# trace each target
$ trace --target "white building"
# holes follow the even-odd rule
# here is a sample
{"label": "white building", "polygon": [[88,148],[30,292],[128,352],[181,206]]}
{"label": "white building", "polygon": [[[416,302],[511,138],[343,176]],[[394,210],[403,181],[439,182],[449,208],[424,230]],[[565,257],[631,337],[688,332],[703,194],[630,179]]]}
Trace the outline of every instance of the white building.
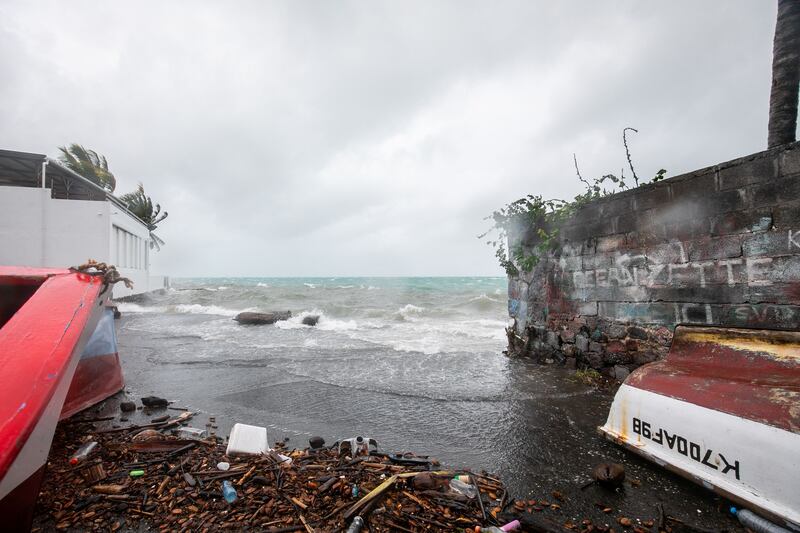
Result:
{"label": "white building", "polygon": [[44,267],[66,267],[79,265],[91,259],[115,265],[123,276],[134,281],[134,290],[129,290],[121,282],[114,286],[114,296],[121,297],[162,289],[168,287],[168,277],[150,275],[151,238],[148,227],[138,218],[127,210],[123,203],[98,185],[40,154],[0,150],[0,265]]}

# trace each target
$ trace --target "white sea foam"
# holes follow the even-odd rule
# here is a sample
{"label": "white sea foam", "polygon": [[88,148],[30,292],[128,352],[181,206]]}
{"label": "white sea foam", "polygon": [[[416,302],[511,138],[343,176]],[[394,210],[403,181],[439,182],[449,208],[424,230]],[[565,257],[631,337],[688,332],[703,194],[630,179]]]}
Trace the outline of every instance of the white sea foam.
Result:
{"label": "white sea foam", "polygon": [[233,310],[215,305],[187,304],[179,304],[174,307],[174,311],[181,313],[215,315],[234,317],[241,312],[256,310],[253,308],[249,308],[242,310]]}
{"label": "white sea foam", "polygon": [[316,288],[316,284],[310,283],[303,283],[303,285],[309,288]]}
{"label": "white sea foam", "polygon": [[501,302],[500,300],[493,298],[487,295],[486,293],[483,293],[478,296],[473,297],[468,301],[474,302],[483,301],[487,301],[499,303]]}
{"label": "white sea foam", "polygon": [[156,306],[149,307],[130,302],[117,302],[116,304],[119,311],[129,313],[154,313],[165,312],[166,309],[164,307]]}
{"label": "white sea foam", "polygon": [[355,320],[340,320],[327,317],[323,311],[316,309],[309,311],[304,311],[284,321],[275,322],[277,328],[286,329],[313,328],[302,323],[303,319],[308,316],[318,316],[319,319],[315,328],[324,331],[354,331],[360,327]]}
{"label": "white sea foam", "polygon": [[259,287],[265,288],[269,288],[270,286],[268,283],[258,282],[256,286]]}
{"label": "white sea foam", "polygon": [[422,314],[425,310],[425,308],[411,304],[406,304],[406,305],[397,310],[396,313],[400,318],[404,320],[411,321],[416,320],[418,316]]}

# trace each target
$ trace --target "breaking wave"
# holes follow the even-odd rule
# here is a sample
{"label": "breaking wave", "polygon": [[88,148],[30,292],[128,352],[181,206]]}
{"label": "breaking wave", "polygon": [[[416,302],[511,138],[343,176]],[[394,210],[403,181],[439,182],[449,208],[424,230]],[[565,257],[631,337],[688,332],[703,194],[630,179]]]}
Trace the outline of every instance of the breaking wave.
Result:
{"label": "breaking wave", "polygon": [[[176,281],[176,289],[163,294],[149,296],[140,301],[119,303],[121,312],[149,319],[159,313],[170,316],[174,328],[159,326],[161,318],[153,318],[147,329],[157,334],[184,334],[189,330],[205,339],[221,340],[242,349],[297,347],[313,350],[339,347],[346,351],[357,345],[366,349],[388,349],[404,353],[439,354],[460,352],[499,353],[505,347],[507,319],[504,279],[462,278],[336,278],[332,279],[252,278],[241,278]],[[244,329],[229,319],[244,311],[266,312],[291,310],[293,317],[270,326]],[[312,315],[319,316],[316,326],[303,325],[303,319]],[[188,322],[180,316],[194,317]]]}

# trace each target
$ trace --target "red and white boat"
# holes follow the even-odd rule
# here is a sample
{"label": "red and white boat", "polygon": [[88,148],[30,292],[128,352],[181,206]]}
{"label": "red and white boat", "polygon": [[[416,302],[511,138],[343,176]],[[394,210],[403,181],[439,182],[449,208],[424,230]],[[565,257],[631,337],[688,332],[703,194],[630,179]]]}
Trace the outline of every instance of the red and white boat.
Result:
{"label": "red and white boat", "polygon": [[641,367],[629,375],[616,394],[606,424],[598,430],[611,440],[733,501],[791,529],[800,529],[800,332],[755,330],[680,326],[676,330],[670,352],[665,359]]}
{"label": "red and white boat", "polygon": [[26,530],[30,528],[34,508],[56,426],[59,421],[119,391],[124,386],[117,352],[112,310],[107,306],[112,293],[101,277],[60,269],[0,267],[0,513],[5,531]]}

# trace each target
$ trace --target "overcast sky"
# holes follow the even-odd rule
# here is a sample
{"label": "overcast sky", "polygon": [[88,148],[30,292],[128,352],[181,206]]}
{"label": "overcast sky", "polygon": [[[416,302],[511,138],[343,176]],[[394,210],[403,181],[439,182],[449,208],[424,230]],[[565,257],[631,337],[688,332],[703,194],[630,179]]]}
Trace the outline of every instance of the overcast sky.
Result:
{"label": "overcast sky", "polygon": [[490,248],[476,238],[489,224],[483,218],[499,207],[528,193],[567,199],[579,192],[571,155],[576,152],[584,176],[618,172],[626,161],[620,133],[626,125],[640,130],[629,140],[638,174],[652,175],[663,166],[670,176],[765,149],[776,2],[770,0],[641,2],[637,1],[424,1],[88,2],[3,1],[0,5],[0,148],[57,155],[57,146],[76,141],[107,156],[121,195],[139,183],[171,214],[157,231],[168,243],[154,258],[154,271],[176,276],[502,275]]}

